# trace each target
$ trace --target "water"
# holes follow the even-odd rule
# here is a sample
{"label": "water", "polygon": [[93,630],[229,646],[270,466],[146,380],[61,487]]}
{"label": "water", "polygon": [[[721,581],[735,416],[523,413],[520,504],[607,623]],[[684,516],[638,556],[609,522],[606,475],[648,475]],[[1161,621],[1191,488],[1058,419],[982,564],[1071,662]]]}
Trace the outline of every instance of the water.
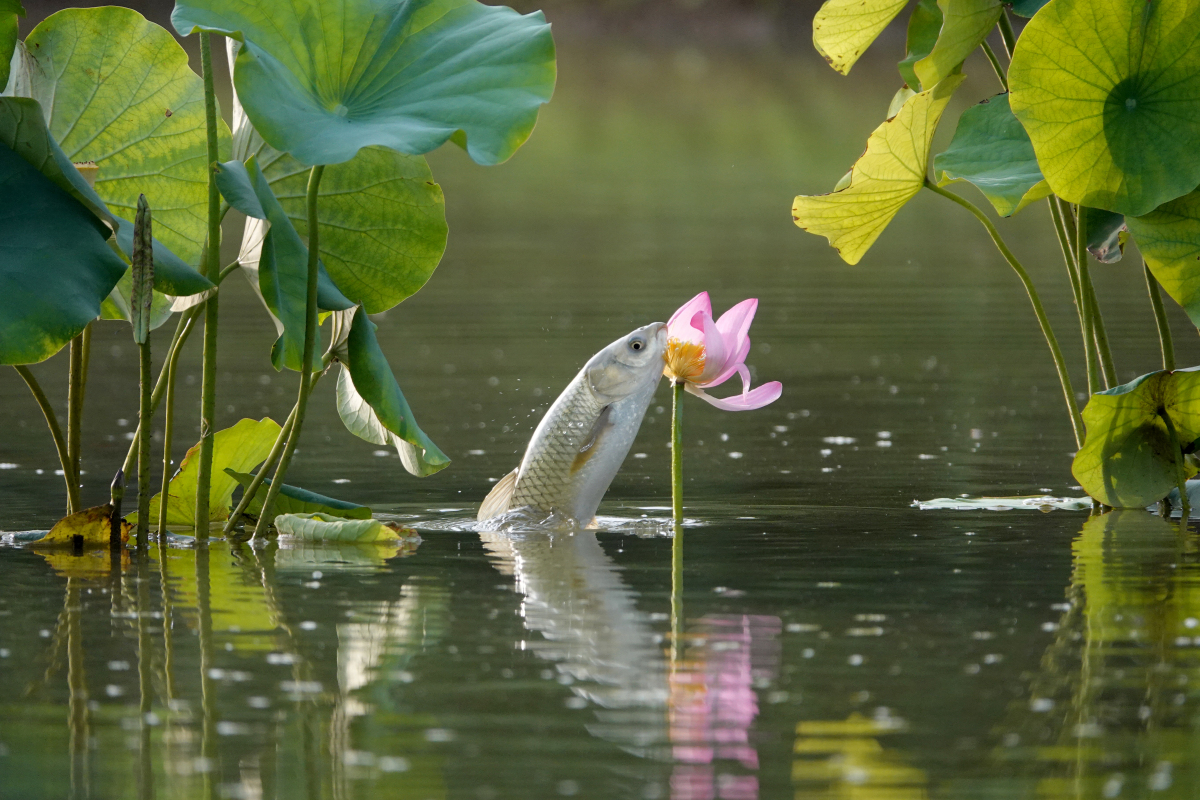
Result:
{"label": "water", "polygon": [[[426,289],[378,320],[380,340],[422,425],[455,461],[424,481],[406,476],[396,456],[347,435],[335,415],[332,379],[319,384],[291,480],[413,523],[423,540],[411,548],[172,548],[140,564],[0,549],[0,796],[167,797],[654,798],[1193,797],[1198,781],[1191,761],[1200,611],[1195,544],[1160,519],[1142,514],[916,511],[911,500],[967,494],[1078,494],[1068,468],[1074,446],[1051,363],[1020,285],[970,216],[938,197],[917,197],[858,267],[845,267],[823,240],[798,231],[787,216],[793,194],[831,189],[882,116],[894,87],[890,63],[864,61],[849,79],[834,75],[805,42],[655,45],[559,34],[561,84],[530,142],[508,165],[484,170],[451,149],[429,159],[448,200],[450,251]],[[669,495],[665,388],[601,510],[606,529],[574,536],[476,534],[468,523],[478,500],[517,462],[536,420],[588,356],[632,327],[664,317],[701,288],[712,292],[719,311],[748,295],[762,298],[750,361],[757,380],[782,380],[784,398],[762,411],[730,415],[693,401],[685,409],[688,527],[682,577],[672,572],[672,541],[660,535]],[[0,371],[2,529],[47,528],[61,513],[61,479],[45,427],[21,381]],[[273,328],[236,277],[222,303],[220,422],[288,413],[296,378],[269,368]],[[136,413],[135,364],[127,327],[105,323],[96,332],[85,422],[84,503],[102,503]],[[1093,268],[1122,380],[1157,367],[1157,344],[1137,258]],[[1001,228],[1036,280],[1082,388],[1077,326],[1045,209],[1034,206]],[[183,354],[181,410],[195,408],[199,376],[198,336]],[[995,91],[984,64],[971,62],[959,107]],[[61,408],[65,355],[34,369]],[[1172,308],[1181,364],[1200,361],[1186,318]],[[176,458],[197,435],[188,411]],[[226,223],[232,259],[237,220]]]}

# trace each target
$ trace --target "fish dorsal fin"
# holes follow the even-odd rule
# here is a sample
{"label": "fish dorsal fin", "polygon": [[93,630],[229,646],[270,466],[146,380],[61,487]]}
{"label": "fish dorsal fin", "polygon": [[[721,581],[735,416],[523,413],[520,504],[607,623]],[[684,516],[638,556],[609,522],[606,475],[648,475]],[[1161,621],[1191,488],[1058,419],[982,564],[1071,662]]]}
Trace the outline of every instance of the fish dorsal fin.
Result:
{"label": "fish dorsal fin", "polygon": [[597,450],[597,446],[604,433],[612,427],[611,414],[611,403],[602,409],[588,435],[578,450],[578,454],[573,461],[570,471],[572,475],[583,466]]}
{"label": "fish dorsal fin", "polygon": [[514,492],[519,471],[519,466],[499,480],[483,501],[477,516],[477,520],[482,521],[495,517],[509,510],[509,505]]}

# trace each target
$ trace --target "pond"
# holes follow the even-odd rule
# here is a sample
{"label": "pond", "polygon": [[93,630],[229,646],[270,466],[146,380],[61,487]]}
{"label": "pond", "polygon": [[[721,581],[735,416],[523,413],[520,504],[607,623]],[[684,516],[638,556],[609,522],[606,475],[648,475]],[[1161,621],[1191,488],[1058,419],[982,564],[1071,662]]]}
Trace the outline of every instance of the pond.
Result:
{"label": "pond", "polygon": [[[1074,443],[1051,362],[1020,285],[970,216],[936,196],[917,198],[858,267],[846,267],[822,240],[797,230],[787,214],[794,194],[831,189],[888,107],[886,63],[866,61],[838,79],[804,41],[644,43],[559,30],[560,85],[528,145],[505,166],[483,169],[449,148],[429,158],[448,201],[450,249],[426,289],[377,320],[381,342],[422,425],[454,461],[428,480],[408,477],[396,456],[346,434],[335,412],[332,380],[319,384],[289,481],[391,514],[421,534],[403,547],[169,546],[143,563],[0,549],[0,795],[16,797],[439,798],[961,798],[1195,796],[1200,780],[1192,761],[1200,661],[1200,568],[1194,542],[1149,513],[916,511],[912,500],[966,494],[1081,494],[1068,469]],[[470,520],[491,483],[515,466],[539,417],[591,353],[636,326],[665,316],[701,289],[722,309],[748,296],[761,298],[750,361],[756,380],[782,380],[784,397],[761,411],[728,415],[696,401],[686,406],[684,573],[672,575],[672,543],[655,521],[669,517],[669,392],[661,391],[602,508],[602,529],[572,536],[476,534]],[[0,374],[0,530],[46,529],[62,514],[62,482],[39,410],[12,371]],[[269,366],[273,327],[240,279],[224,297],[218,423],[288,414],[296,379]],[[136,360],[126,327],[96,330],[85,420],[83,504],[103,503],[137,415]],[[1158,367],[1157,343],[1137,254],[1093,270],[1122,381]],[[1003,228],[1038,283],[1062,341],[1078,341],[1069,291],[1045,208],[1033,207]],[[181,410],[198,404],[199,336],[182,355]],[[65,398],[65,353],[34,369],[53,399]],[[1186,316],[1172,307],[1181,364],[1200,362]],[[987,66],[969,60],[966,70],[982,93]],[[190,421],[176,433],[180,456],[195,434]],[[241,220],[229,220],[225,231],[232,258]]]}

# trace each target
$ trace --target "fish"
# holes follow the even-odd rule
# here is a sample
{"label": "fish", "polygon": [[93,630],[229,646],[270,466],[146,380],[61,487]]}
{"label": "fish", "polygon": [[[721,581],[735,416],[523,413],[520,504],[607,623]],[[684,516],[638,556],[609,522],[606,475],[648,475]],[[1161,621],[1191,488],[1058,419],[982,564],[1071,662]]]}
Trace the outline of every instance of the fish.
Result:
{"label": "fish", "polygon": [[484,522],[518,510],[530,515],[554,518],[582,529],[591,523],[602,499],[628,453],[661,378],[667,337],[665,324],[656,322],[639,328],[608,345],[589,360],[551,406],[535,430],[519,466],[497,482],[480,507],[477,519]]}

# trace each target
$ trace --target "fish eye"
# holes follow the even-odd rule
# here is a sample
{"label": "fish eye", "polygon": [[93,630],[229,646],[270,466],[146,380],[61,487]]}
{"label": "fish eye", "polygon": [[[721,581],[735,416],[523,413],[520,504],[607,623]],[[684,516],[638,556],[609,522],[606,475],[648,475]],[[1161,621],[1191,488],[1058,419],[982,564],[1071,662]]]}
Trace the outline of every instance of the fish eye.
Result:
{"label": "fish eye", "polygon": [[631,340],[629,345],[634,351],[638,351],[642,350],[645,345],[644,340],[639,337]]}

